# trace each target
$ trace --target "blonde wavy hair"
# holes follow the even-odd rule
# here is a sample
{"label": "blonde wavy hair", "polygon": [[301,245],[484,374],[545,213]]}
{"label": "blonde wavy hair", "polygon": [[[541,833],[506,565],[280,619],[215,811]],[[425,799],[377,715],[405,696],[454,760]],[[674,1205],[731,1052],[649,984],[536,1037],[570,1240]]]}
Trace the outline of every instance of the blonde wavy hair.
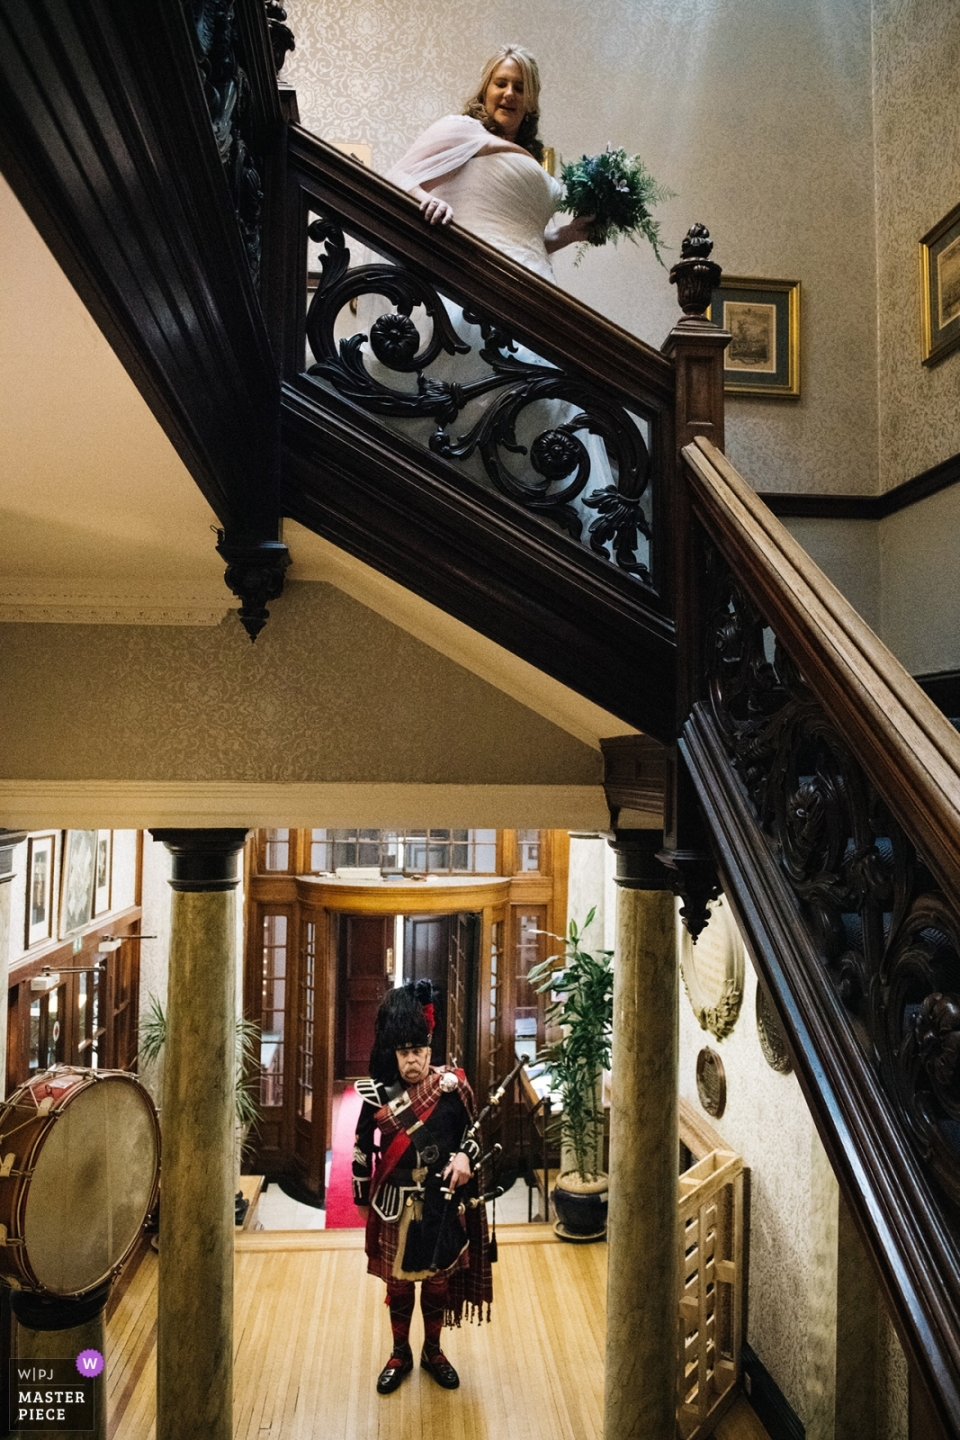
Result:
{"label": "blonde wavy hair", "polygon": [[502,129],[484,108],[484,96],[496,70],[508,60],[515,61],[523,78],[525,114],[514,142],[527,150],[539,162],[543,159],[544,147],[538,136],[539,115],[540,77],[538,64],[533,55],[524,47],[510,44],[502,46],[488,60],[482,69],[479,84],[465,104],[462,113],[478,120],[492,133],[502,135]]}

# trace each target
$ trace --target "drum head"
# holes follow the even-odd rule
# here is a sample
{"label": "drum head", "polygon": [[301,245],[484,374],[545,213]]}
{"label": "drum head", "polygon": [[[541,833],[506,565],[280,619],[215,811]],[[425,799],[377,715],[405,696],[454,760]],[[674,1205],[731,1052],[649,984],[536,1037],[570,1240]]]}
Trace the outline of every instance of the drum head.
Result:
{"label": "drum head", "polygon": [[53,1294],[72,1295],[91,1290],[108,1278],[130,1249],[141,1229],[152,1198],[159,1159],[156,1123],[150,1104],[137,1083],[118,1076],[106,1075],[71,1097],[55,1120],[37,1156],[25,1206],[24,1239],[30,1263],[40,1285]]}

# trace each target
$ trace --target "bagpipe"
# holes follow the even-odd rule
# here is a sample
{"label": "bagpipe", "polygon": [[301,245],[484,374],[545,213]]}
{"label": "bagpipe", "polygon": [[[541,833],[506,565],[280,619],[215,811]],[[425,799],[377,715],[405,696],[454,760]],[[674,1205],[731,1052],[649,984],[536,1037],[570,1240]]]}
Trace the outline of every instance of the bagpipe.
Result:
{"label": "bagpipe", "polygon": [[[497,1143],[478,1159],[469,1182],[455,1189],[443,1184],[443,1172],[429,1173],[424,1181],[419,1215],[407,1228],[402,1265],[406,1272],[441,1271],[452,1266],[469,1241],[469,1233],[480,1221],[483,1206],[503,1194],[503,1187],[495,1185],[488,1191],[483,1183],[485,1166],[496,1158],[502,1147]],[[464,1134],[461,1146],[468,1140],[477,1140],[488,1117],[495,1112],[529,1057],[523,1056],[492,1093],[487,1104]],[[497,1256],[495,1211],[494,1207],[493,1232],[489,1242],[489,1258],[492,1263]]]}

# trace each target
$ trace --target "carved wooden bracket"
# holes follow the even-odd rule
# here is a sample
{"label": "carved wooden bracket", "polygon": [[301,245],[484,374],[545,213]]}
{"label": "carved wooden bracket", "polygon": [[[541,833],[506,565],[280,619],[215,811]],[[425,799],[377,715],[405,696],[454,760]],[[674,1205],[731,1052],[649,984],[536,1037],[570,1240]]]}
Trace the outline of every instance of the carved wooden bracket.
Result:
{"label": "carved wooden bracket", "polygon": [[218,533],[217,551],[227,563],[224,579],[227,585],[242,602],[238,612],[240,620],[253,643],[269,617],[267,603],[278,599],[283,589],[285,570],[292,561],[287,547],[283,542],[275,540],[251,540],[245,537],[234,539],[221,529]]}

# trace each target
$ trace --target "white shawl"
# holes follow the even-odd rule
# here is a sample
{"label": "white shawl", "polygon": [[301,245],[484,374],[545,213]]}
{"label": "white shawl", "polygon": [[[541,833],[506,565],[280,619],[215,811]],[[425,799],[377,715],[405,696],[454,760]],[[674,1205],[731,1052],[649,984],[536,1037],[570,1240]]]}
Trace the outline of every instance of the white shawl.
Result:
{"label": "white shawl", "polygon": [[386,174],[385,178],[405,191],[458,170],[481,150],[491,136],[479,120],[463,115],[449,115],[431,125]]}

